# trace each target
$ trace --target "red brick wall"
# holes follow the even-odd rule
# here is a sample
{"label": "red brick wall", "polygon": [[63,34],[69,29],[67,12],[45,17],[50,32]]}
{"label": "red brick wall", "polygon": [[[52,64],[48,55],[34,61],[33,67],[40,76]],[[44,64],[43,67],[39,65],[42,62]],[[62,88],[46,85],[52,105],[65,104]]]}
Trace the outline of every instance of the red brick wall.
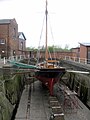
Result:
{"label": "red brick wall", "polygon": [[[70,56],[71,58],[74,53],[70,52],[61,52],[59,51],[55,53],[51,53],[50,52],[51,58],[55,58],[59,59],[63,58],[62,59],[66,57],[64,56]],[[40,51],[40,55],[39,56],[43,58],[45,58],[45,52]],[[35,58],[37,56],[37,52],[32,52],[32,53],[34,56]],[[49,57],[50,57],[50,56],[49,55]]]}
{"label": "red brick wall", "polygon": [[80,45],[80,58],[87,58],[87,47],[83,45]]}
{"label": "red brick wall", "polygon": [[[6,40],[6,44],[2,45],[0,43],[0,54],[5,57],[8,56],[6,57],[13,56],[13,54],[14,56],[13,51],[15,51],[15,55],[23,55],[21,54],[24,52],[20,52],[19,49],[19,41],[20,39],[18,37],[18,25],[15,19],[11,19],[10,24],[9,23],[5,24],[4,25],[0,24],[0,39],[5,39]],[[26,40],[24,41],[23,39],[23,46],[24,46],[22,51],[25,51],[26,45]],[[1,51],[4,49],[5,51],[5,55],[4,53],[3,55]]]}
{"label": "red brick wall", "polygon": [[8,36],[8,25],[0,25],[0,38],[4,38]]}
{"label": "red brick wall", "polygon": [[10,50],[9,55],[12,56],[13,56],[13,52],[15,49],[15,55],[19,54],[18,53],[18,42],[19,44],[18,37],[18,25],[15,20],[14,18],[12,21],[11,19],[11,22],[9,26],[9,48]]}
{"label": "red brick wall", "polygon": [[[0,25],[0,39],[4,39],[6,44],[8,40],[8,25],[4,24],[6,25]],[[7,51],[6,53],[7,49],[7,45],[5,44],[0,44],[0,55],[3,57],[7,56]],[[1,52],[4,51],[4,53]]]}

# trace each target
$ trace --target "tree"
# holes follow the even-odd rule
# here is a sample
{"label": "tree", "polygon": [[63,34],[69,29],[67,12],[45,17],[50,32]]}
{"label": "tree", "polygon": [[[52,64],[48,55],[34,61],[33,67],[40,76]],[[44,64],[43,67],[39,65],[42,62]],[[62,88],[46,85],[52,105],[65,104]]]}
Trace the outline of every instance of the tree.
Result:
{"label": "tree", "polygon": [[33,47],[27,47],[26,50],[29,51],[37,51],[37,48]]}
{"label": "tree", "polygon": [[[53,46],[55,45],[49,46],[48,45],[48,49],[50,52],[59,51],[70,51],[69,48],[70,47],[66,44],[64,49],[59,46]],[[29,50],[36,51],[38,50],[38,48],[32,47],[28,47],[25,49]],[[45,51],[45,47],[41,46],[43,47],[39,47],[39,49],[39,50],[44,51]]]}
{"label": "tree", "polygon": [[64,50],[65,51],[69,51],[69,46],[70,45],[66,44]]}

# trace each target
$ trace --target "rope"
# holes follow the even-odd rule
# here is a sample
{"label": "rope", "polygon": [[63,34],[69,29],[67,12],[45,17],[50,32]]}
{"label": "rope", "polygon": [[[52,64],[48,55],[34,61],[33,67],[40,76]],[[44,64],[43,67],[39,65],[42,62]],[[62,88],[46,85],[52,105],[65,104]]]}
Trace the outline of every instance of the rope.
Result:
{"label": "rope", "polygon": [[42,36],[43,28],[45,19],[45,15],[44,17],[42,27],[40,37],[38,48],[37,55],[38,60],[37,58],[37,65],[39,61],[40,51],[40,44]]}
{"label": "rope", "polygon": [[[39,45],[40,46],[41,39],[42,37],[43,28],[44,24],[45,17],[44,15],[43,23],[40,36]],[[50,22],[50,16],[49,18],[49,22],[51,34],[53,40],[54,42],[54,38],[51,25]],[[39,61],[40,51],[40,47],[39,48],[38,46],[37,56],[38,60],[37,58],[37,65]],[[54,57],[56,60],[55,50],[53,46]],[[52,59],[49,49],[48,52],[49,50],[49,55],[51,59]]]}
{"label": "rope", "polygon": [[48,51],[49,51],[50,60],[51,59],[52,60],[51,54],[49,49]]}
{"label": "rope", "polygon": [[[51,25],[50,22],[50,16],[49,18],[49,22],[51,34],[53,42],[54,42],[54,38]],[[55,51],[54,47],[53,46],[54,58],[56,58]]]}

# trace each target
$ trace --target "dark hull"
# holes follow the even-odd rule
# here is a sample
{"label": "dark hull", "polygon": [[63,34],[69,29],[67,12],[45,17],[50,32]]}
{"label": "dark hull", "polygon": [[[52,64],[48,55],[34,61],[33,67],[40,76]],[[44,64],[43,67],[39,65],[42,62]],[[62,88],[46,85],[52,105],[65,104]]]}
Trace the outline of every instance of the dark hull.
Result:
{"label": "dark hull", "polygon": [[47,86],[50,92],[50,95],[53,95],[53,87],[56,82],[57,84],[57,82],[65,73],[65,68],[60,68],[50,69],[46,68],[48,69],[39,69],[39,71],[37,71],[35,75],[38,80],[40,80],[43,84]]}

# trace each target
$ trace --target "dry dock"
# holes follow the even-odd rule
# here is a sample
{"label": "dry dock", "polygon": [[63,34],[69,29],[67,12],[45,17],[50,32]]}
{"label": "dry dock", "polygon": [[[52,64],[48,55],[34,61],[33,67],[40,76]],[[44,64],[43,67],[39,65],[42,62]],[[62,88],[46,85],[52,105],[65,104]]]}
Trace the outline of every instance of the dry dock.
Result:
{"label": "dry dock", "polygon": [[[49,102],[49,94],[47,90],[45,89],[43,89],[41,82],[37,81],[35,83],[30,86],[25,86],[25,88],[22,95],[19,106],[17,110],[17,114],[16,115],[15,120],[50,120],[51,112],[51,110]],[[70,108],[69,111],[70,112],[66,112],[69,110],[65,109],[64,113],[64,119],[67,120],[90,120],[90,111],[77,97],[78,103],[78,107],[79,108],[75,109]],[[63,93],[59,91],[60,96],[63,98]],[[63,105],[61,105],[62,107],[63,109]],[[59,103],[62,104],[64,103]],[[60,120],[62,119],[57,119]]]}
{"label": "dry dock", "polygon": [[35,83],[31,85],[31,88],[30,86],[26,86],[26,87],[23,92],[20,102],[19,107],[17,111],[17,113],[15,119],[16,120],[49,120],[50,114],[50,110],[48,100],[48,94],[47,90],[42,89],[42,84],[38,81],[35,82]]}

